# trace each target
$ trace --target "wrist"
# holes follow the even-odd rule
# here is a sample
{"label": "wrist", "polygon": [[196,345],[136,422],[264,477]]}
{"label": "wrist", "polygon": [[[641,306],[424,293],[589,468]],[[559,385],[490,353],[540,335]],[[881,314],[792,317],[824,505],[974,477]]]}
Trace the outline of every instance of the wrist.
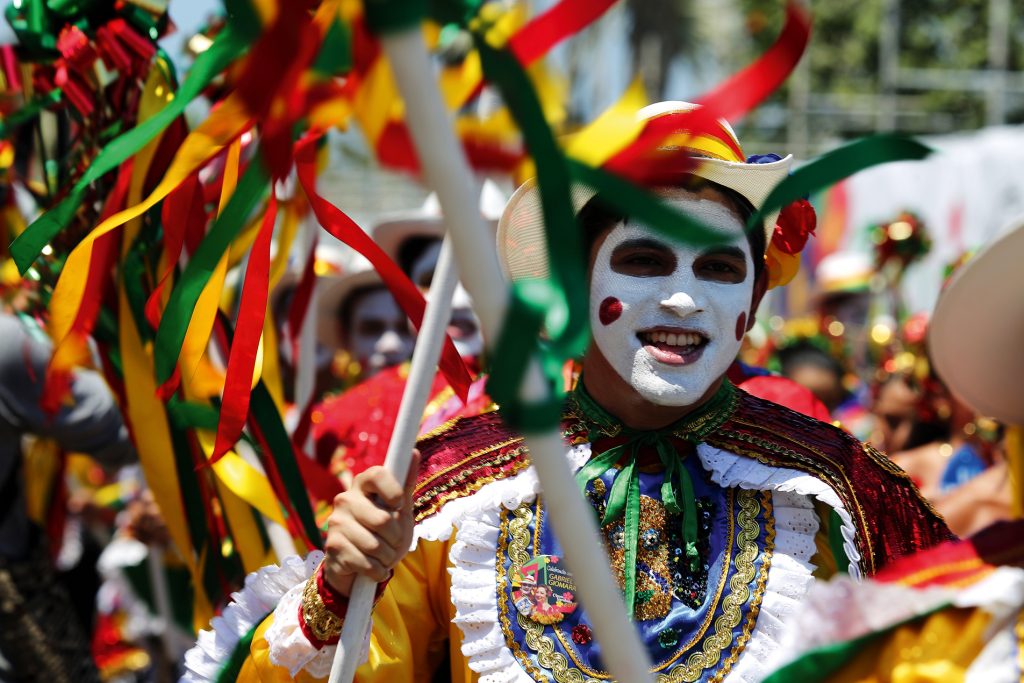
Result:
{"label": "wrist", "polygon": [[318,572],[320,577],[319,581],[324,585],[324,590],[329,590],[341,597],[346,598],[350,595],[356,576],[355,574],[339,575],[332,572],[327,572],[326,567],[322,565]]}
{"label": "wrist", "polygon": [[[299,609],[299,626],[306,638],[318,649],[338,642],[348,607],[348,598],[355,576],[351,575],[343,577],[342,585],[347,589],[343,592],[327,576],[323,561],[314,573],[307,579]],[[374,605],[381,598],[388,581],[378,584],[374,599]]]}

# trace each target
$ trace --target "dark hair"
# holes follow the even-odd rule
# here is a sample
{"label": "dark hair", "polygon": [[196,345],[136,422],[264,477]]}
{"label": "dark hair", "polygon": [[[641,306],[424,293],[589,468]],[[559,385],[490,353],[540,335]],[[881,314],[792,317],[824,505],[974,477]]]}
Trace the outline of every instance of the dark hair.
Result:
{"label": "dark hair", "polygon": [[360,286],[353,289],[339,304],[336,313],[336,319],[341,327],[341,337],[347,342],[348,331],[351,329],[352,318],[356,306],[360,300],[373,293],[380,290],[385,289],[385,285],[378,283],[373,283]]}
{"label": "dark hair", "polygon": [[[577,224],[582,234],[585,254],[589,254],[596,240],[606,231],[618,223],[626,220],[628,216],[616,209],[600,195],[596,195],[581,208],[577,215]],[[731,208],[736,211],[745,226],[755,211],[750,201],[734,190],[709,180],[696,176],[688,175],[676,186],[693,191],[698,191],[703,188],[711,188],[726,198]],[[766,245],[764,232],[759,225],[745,231],[752,256],[755,280],[759,277],[764,267],[764,259],[757,256],[764,254]]]}
{"label": "dark hair", "polygon": [[781,349],[778,354],[781,373],[787,377],[791,376],[794,370],[799,367],[813,367],[826,370],[841,382],[844,375],[843,367],[839,362],[825,351],[806,341],[799,341]]}
{"label": "dark hair", "polygon": [[413,235],[406,238],[400,243],[396,256],[396,260],[397,264],[405,274],[411,276],[412,268],[415,263],[431,244],[442,241],[439,237],[430,235]]}

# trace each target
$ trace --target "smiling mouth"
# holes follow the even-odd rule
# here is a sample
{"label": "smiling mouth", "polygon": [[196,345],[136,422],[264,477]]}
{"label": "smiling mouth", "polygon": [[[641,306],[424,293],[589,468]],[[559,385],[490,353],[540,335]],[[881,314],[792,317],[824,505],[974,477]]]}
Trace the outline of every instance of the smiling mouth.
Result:
{"label": "smiling mouth", "polygon": [[639,332],[637,336],[649,354],[660,362],[670,365],[686,365],[698,361],[709,341],[708,337],[700,332],[684,330],[667,330],[657,329]]}

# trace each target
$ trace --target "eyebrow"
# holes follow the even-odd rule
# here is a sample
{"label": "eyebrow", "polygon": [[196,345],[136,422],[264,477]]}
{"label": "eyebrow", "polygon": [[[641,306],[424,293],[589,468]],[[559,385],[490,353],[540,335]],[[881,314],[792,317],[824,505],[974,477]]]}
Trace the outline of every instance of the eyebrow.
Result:
{"label": "eyebrow", "polygon": [[712,255],[729,256],[745,261],[746,259],[746,253],[741,249],[734,246],[724,246],[708,249],[700,254],[701,257]]}
{"label": "eyebrow", "polygon": [[621,249],[644,248],[667,250],[671,248],[666,243],[650,238],[634,238],[625,241],[615,247],[615,252]]}

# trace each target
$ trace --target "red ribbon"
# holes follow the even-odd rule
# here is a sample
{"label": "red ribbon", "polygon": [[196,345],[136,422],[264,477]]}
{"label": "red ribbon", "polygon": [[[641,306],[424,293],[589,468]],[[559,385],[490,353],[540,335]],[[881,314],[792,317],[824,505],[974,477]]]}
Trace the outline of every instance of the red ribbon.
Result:
{"label": "red ribbon", "polygon": [[309,250],[301,278],[293,294],[289,309],[286,330],[288,343],[291,353],[292,364],[297,366],[299,349],[298,344],[305,318],[308,312],[314,286],[316,281],[315,262],[315,252],[319,236],[315,236]]}
{"label": "red ribbon", "polygon": [[203,190],[198,178],[198,172],[190,176],[169,194],[162,205],[162,215],[164,251],[166,263],[165,269],[145,306],[145,315],[153,329],[158,329],[161,316],[161,293],[179,260],[189,226],[194,226],[191,231],[202,230],[207,218],[203,204]]}
{"label": "red ribbon", "polygon": [[[710,135],[729,145],[739,158],[745,158],[741,149],[724,130],[718,119],[737,120],[762,101],[782,84],[796,66],[806,47],[810,36],[810,18],[806,11],[793,1],[787,5],[785,25],[776,42],[753,63],[698,99],[699,108],[691,111],[664,115],[649,122],[640,136],[606,163],[605,168],[626,177],[646,181],[650,175],[659,176],[669,170],[658,167],[659,161],[650,159],[650,153],[671,134],[686,130],[691,136]],[[686,170],[679,166],[670,172],[679,173]]]}
{"label": "red ribbon", "polygon": [[[299,181],[309,200],[319,224],[331,234],[354,249],[368,260],[377,271],[399,305],[417,329],[421,326],[425,307],[423,296],[402,270],[387,255],[351,218],[316,192],[315,144],[320,134],[311,132],[296,144],[296,158]],[[469,373],[450,338],[446,336],[439,367],[457,395],[465,401],[471,381]]]}
{"label": "red ribbon", "polygon": [[[66,338],[59,342],[60,346],[68,345],[79,345],[83,353],[87,353],[87,339],[95,325],[103,296],[103,289],[110,275],[117,249],[119,233],[111,232],[97,239],[92,246],[89,270],[80,304]],[[63,363],[55,364],[54,360],[59,355],[55,353],[47,368],[41,399],[41,407],[49,414],[56,414],[70,389],[72,367]],[[98,222],[102,222],[122,208],[126,197],[132,173],[133,159],[129,158],[120,168],[115,184],[104,205]]]}
{"label": "red ribbon", "polygon": [[703,107],[693,113],[697,119],[723,118],[730,121],[738,120],[778,88],[795,68],[806,48],[810,37],[811,19],[807,11],[796,2],[790,1],[786,8],[786,21],[782,31],[774,44],[756,61],[721,84],[697,101]]}
{"label": "red ribbon", "polygon": [[252,247],[242,286],[242,296],[238,309],[238,322],[235,326],[235,334],[228,360],[227,374],[224,379],[224,392],[220,409],[220,421],[217,425],[217,437],[210,460],[211,464],[221,459],[235,444],[242,432],[246,417],[249,413],[249,395],[252,389],[252,375],[267,313],[267,286],[270,276],[270,239],[274,233],[274,221],[277,217],[277,198],[271,192],[260,230]]}
{"label": "red ribbon", "polygon": [[558,4],[534,18],[509,40],[508,47],[524,67],[530,65],[564,39],[580,31],[597,19],[613,5],[617,0],[562,0]]}

